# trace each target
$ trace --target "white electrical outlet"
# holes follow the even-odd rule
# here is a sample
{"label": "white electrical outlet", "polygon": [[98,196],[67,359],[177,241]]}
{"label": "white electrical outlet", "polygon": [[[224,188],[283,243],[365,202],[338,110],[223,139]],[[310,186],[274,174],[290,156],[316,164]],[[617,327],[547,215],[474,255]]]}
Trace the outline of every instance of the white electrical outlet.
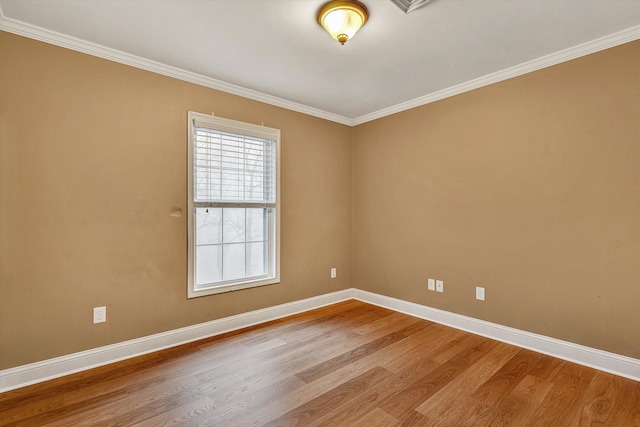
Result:
{"label": "white electrical outlet", "polygon": [[336,278],[337,276],[337,268],[331,268],[331,278]]}
{"label": "white electrical outlet", "polygon": [[106,322],[106,308],[107,307],[103,306],[101,307],[97,307],[93,308],[93,324]]}
{"label": "white electrical outlet", "polygon": [[428,278],[428,290],[431,291],[435,291],[435,280],[430,278]]}
{"label": "white electrical outlet", "polygon": [[476,299],[479,300],[484,301],[485,299],[485,288],[483,287],[476,287]]}
{"label": "white electrical outlet", "polygon": [[442,280],[436,280],[436,292],[443,292],[444,290],[444,284]]}

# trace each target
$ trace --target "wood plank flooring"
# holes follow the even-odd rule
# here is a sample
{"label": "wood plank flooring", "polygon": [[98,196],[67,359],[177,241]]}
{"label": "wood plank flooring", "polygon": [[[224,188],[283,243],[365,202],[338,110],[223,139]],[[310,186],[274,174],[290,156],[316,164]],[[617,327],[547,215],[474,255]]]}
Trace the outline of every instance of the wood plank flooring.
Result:
{"label": "wood plank flooring", "polygon": [[205,340],[158,352],[28,387],[0,394],[0,426],[257,426],[640,426],[640,383],[357,301],[352,300]]}

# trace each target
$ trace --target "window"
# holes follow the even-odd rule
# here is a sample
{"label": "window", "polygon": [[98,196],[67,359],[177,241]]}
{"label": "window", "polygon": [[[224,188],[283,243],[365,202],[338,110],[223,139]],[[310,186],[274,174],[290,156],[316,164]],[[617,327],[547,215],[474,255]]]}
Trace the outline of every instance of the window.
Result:
{"label": "window", "polygon": [[194,297],[265,285],[279,282],[279,130],[206,115],[189,111],[188,184],[188,297]]}

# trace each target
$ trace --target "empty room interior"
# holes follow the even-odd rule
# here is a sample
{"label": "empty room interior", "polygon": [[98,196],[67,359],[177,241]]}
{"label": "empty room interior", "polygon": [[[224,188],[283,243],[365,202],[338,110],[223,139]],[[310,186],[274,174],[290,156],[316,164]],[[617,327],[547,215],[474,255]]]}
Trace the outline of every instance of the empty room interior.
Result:
{"label": "empty room interior", "polygon": [[[0,425],[453,425],[640,425],[640,3],[636,0],[535,2],[527,0],[232,1],[0,0]],[[324,20],[334,6],[346,7],[363,24],[356,34],[337,32]],[[245,169],[221,166],[203,153],[233,151]],[[223,186],[243,185],[238,198]],[[259,145],[261,155],[245,154]]]}

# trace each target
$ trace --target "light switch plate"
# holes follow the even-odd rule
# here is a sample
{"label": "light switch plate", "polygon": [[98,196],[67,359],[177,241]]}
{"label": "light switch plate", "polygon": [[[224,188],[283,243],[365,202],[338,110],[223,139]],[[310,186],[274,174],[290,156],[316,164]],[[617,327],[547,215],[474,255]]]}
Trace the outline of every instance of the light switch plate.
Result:
{"label": "light switch plate", "polygon": [[485,299],[485,288],[483,287],[476,287],[476,299],[479,300],[484,301]]}
{"label": "light switch plate", "polygon": [[430,278],[428,280],[428,290],[431,291],[435,291],[435,280]]}
{"label": "light switch plate", "polygon": [[436,280],[436,291],[439,292],[443,292],[444,290],[444,284],[442,280]]}

